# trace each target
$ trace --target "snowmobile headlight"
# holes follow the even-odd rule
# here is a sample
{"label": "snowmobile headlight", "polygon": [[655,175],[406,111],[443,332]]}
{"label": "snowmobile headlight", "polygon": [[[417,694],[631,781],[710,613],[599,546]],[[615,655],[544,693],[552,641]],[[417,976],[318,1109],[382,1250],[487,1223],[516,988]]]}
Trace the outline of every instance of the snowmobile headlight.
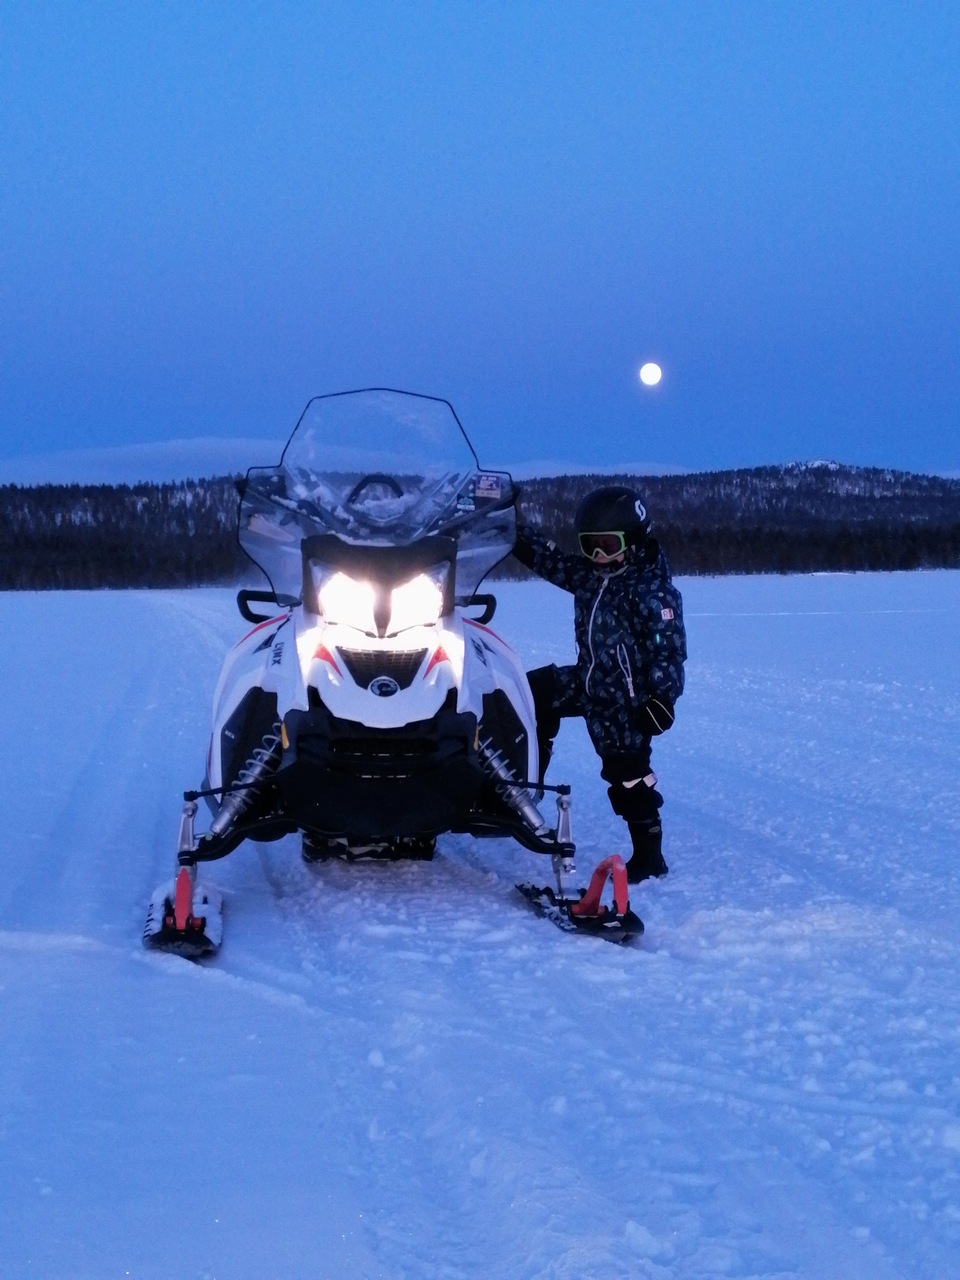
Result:
{"label": "snowmobile headlight", "polygon": [[375,619],[376,591],[372,584],[354,579],[341,572],[335,572],[318,588],[317,595],[323,616],[330,623],[344,625],[371,634],[376,634],[377,629]]}
{"label": "snowmobile headlight", "polygon": [[444,601],[444,590],[447,566],[443,565],[420,574],[409,581],[394,588],[391,593],[391,608],[388,634],[395,634],[408,628],[435,624],[442,617]]}

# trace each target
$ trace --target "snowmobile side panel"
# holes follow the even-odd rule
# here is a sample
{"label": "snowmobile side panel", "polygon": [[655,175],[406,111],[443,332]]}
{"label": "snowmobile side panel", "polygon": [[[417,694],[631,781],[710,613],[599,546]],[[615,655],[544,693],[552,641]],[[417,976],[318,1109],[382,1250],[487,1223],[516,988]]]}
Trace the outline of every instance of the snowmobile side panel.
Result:
{"label": "snowmobile side panel", "polygon": [[[469,618],[463,618],[464,650],[464,677],[461,690],[461,703],[468,689],[479,692],[483,698],[482,709],[477,708],[478,716],[486,711],[487,696],[495,691],[503,696],[526,731],[525,758],[516,771],[523,780],[539,778],[539,767],[535,709],[524,666],[515,652],[496,632]],[[484,670],[485,679],[480,678],[480,670]]]}
{"label": "snowmobile side panel", "polygon": [[484,696],[480,732],[481,738],[492,738],[516,777],[524,781],[528,780],[530,733],[504,689],[499,688]]}
{"label": "snowmobile side panel", "polygon": [[[277,721],[277,700],[275,694],[266,692],[257,684],[245,692],[224,724],[219,734],[219,772],[222,785],[228,787],[235,783],[244,766],[260,746],[265,735]],[[215,814],[218,805],[208,796],[208,803]]]}

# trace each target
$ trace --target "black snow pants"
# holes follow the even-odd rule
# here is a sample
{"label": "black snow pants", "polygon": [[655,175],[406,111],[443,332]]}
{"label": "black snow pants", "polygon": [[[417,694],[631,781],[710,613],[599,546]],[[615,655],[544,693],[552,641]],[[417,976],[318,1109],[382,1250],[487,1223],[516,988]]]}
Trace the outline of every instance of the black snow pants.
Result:
{"label": "black snow pants", "polygon": [[608,784],[608,794],[613,811],[625,820],[631,828],[659,829],[659,812],[664,800],[656,788],[656,775],[652,772],[650,737],[642,738],[639,746],[629,750],[618,750],[611,742],[611,729],[615,723],[604,711],[603,705],[585,694],[576,667],[551,665],[528,672],[528,678],[535,705],[542,782],[552,751],[554,738],[559,731],[561,718],[583,717],[592,742],[601,760],[601,776]]}

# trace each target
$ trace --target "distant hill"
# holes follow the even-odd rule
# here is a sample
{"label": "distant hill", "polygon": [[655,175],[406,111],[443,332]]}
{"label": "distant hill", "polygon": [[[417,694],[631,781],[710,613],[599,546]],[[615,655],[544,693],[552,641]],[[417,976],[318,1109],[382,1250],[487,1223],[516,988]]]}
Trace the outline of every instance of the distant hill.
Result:
{"label": "distant hill", "polygon": [[[55,484],[116,485],[150,483],[173,483],[185,480],[199,480],[228,473],[245,473],[249,466],[278,463],[285,444],[286,436],[277,438],[259,437],[205,437],[176,439],[156,442],[66,450],[59,452],[0,459],[0,484],[27,486]],[[576,469],[571,463],[554,460],[527,461],[511,466],[483,461],[491,469],[509,470],[516,479],[560,475]],[[679,474],[683,469],[667,463],[621,461],[618,466],[604,466],[603,474]]]}
{"label": "distant hill", "polygon": [[[573,550],[572,516],[582,496],[597,485],[624,482],[641,490],[675,573],[706,574],[960,567],[960,480],[823,462],[731,471],[649,476],[568,475],[528,480],[521,485],[520,515]],[[130,485],[0,485],[0,589],[163,587],[257,581],[258,574],[237,545],[235,530],[237,499],[233,477]],[[524,571],[511,558],[498,570],[498,576],[522,576]]]}
{"label": "distant hill", "polygon": [[278,461],[284,445],[284,439],[203,437],[108,447],[77,449],[39,455],[0,459],[0,485],[9,484],[24,486],[81,484],[86,485],[125,485],[174,483],[187,480],[199,480],[236,471],[243,474],[252,465],[270,465]]}

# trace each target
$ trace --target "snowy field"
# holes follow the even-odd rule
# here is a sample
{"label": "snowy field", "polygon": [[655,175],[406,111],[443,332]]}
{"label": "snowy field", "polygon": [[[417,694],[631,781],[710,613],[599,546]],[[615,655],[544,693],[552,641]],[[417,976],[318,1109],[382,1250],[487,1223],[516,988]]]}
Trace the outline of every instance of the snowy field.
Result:
{"label": "snowy field", "polygon": [[[960,1261],[960,573],[684,581],[691,660],[676,728],[656,745],[670,877],[632,894],[649,932],[634,951],[562,933],[525,910],[512,881],[547,877],[547,865],[509,842],[447,837],[432,865],[304,867],[295,841],[243,847],[213,870],[227,902],[223,953],[205,967],[141,950],[140,931],[150,890],[171,872],[181,790],[200,783],[211,694],[225,648],[245,630],[227,591],[0,595],[3,688],[4,872],[0,887],[0,1269],[3,1280],[263,1280],[267,1278],[748,1280],[956,1280]],[[566,723],[552,773],[573,783],[580,872],[624,844],[581,724]],[[570,598],[544,584],[507,585],[494,626],[534,665],[572,657]]]}

